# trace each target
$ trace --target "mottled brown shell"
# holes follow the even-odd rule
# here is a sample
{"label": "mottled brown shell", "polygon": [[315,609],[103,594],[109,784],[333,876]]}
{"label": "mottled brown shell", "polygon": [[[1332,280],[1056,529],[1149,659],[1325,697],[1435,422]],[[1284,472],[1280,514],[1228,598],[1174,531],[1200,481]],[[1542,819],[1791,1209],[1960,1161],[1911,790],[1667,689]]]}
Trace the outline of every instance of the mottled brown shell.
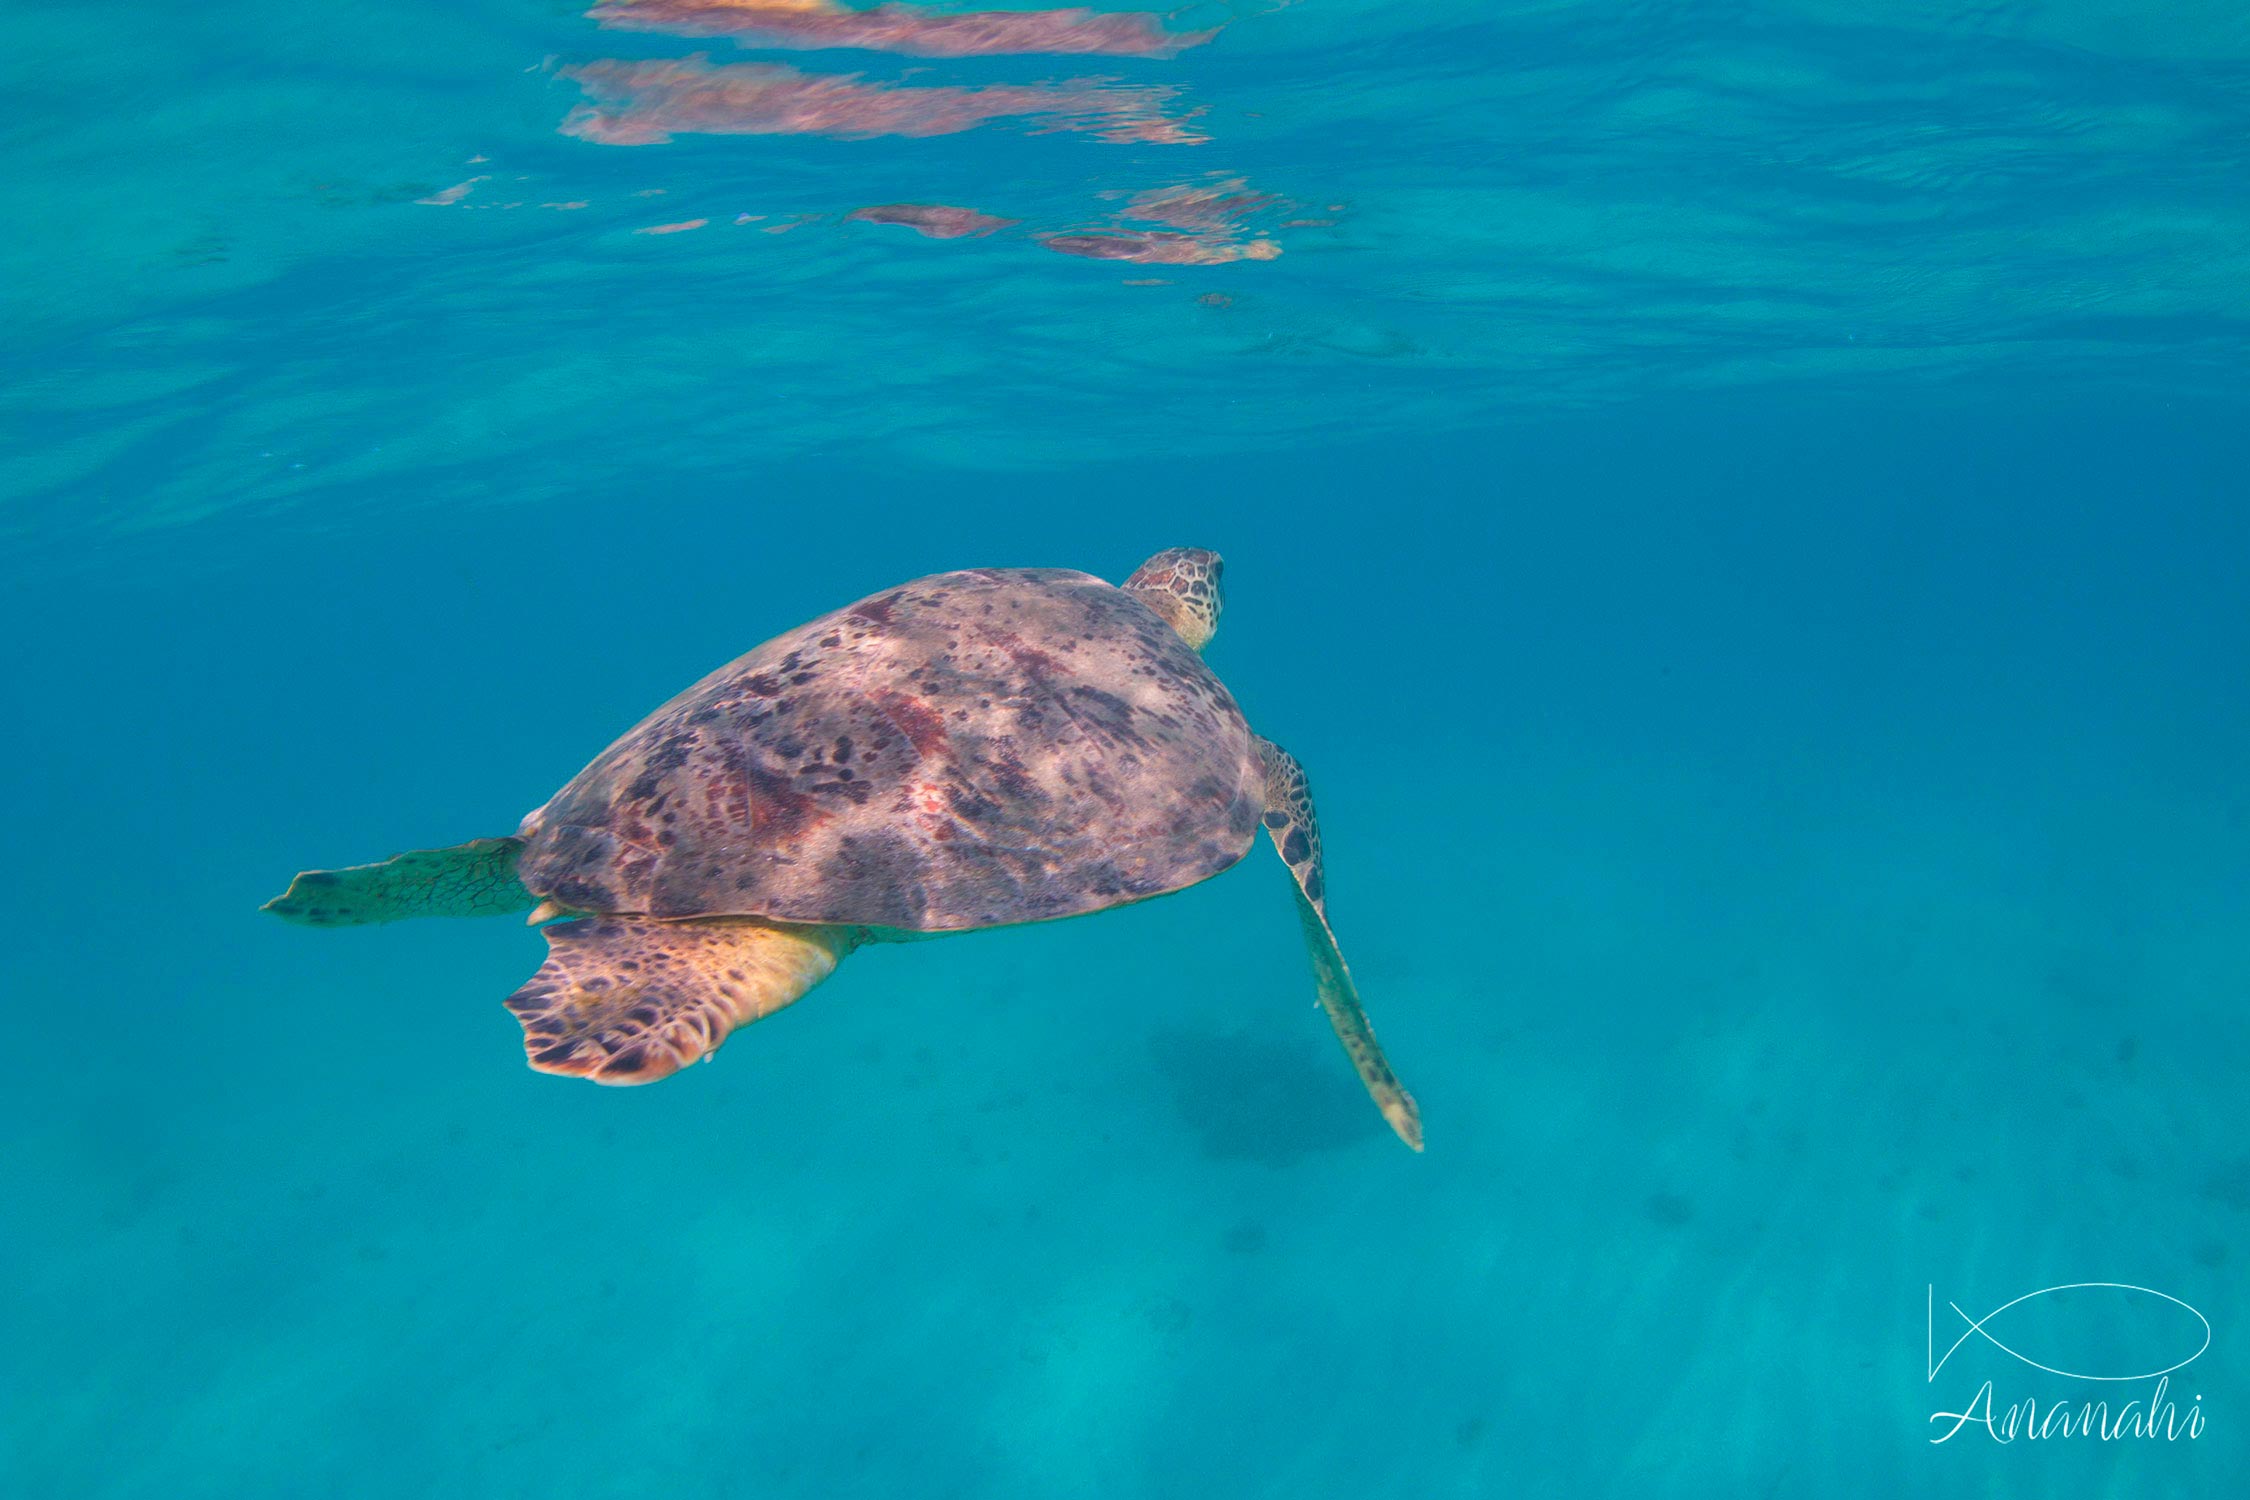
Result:
{"label": "mottled brown shell", "polygon": [[752,916],[939,932],[1070,916],[1176,890],[1215,875],[1245,854],[1263,811],[1264,767],[1234,699],[1171,626],[1133,595],[1082,573],[1060,570],[976,570],[931,576],[878,594],[772,640],[688,689],[612,746],[524,824],[519,877],[533,893],[588,912]]}

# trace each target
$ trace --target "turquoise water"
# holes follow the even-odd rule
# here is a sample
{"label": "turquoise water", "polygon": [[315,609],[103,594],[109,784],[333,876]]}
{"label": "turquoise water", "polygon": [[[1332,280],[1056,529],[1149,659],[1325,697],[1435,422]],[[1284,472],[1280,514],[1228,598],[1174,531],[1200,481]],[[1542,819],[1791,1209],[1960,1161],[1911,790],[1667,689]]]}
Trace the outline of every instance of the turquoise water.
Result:
{"label": "turquoise water", "polygon": [[[523,0],[365,7],[15,3],[6,8],[0,411],[7,1009],[17,1058],[0,1109],[0,1492],[30,1496],[2222,1496],[2250,1481],[2250,1119],[2250,580],[2250,22],[2234,4],[1301,4],[949,23],[945,10],[693,12]],[[1195,891],[1092,918],[859,953],[803,1003],[661,1086],[609,1091],[528,1072],[502,999],[540,962],[540,940],[509,919],[308,931],[257,914],[293,871],[506,831],[654,703],[770,634],[892,582],[983,563],[1126,572],[1176,543],[1227,554],[1228,610],[1208,660],[1319,791],[1333,913],[1368,1007],[1428,1126],[1418,1158],[1369,1109],[1313,1004],[1284,871],[1264,852]],[[1990,1380],[1995,1408],[2141,1399],[2196,1343],[2183,1303],[2212,1335],[2166,1389],[2191,1439],[1931,1440]]]}

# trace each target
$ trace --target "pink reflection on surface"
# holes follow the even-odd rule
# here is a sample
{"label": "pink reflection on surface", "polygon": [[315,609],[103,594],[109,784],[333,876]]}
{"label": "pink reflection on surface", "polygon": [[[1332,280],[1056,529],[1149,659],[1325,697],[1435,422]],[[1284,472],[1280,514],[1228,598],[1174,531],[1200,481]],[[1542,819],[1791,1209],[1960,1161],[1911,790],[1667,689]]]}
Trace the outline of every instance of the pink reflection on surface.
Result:
{"label": "pink reflection on surface", "polygon": [[695,218],[689,220],[641,227],[634,229],[634,233],[644,235],[669,235],[702,228],[708,224],[708,218]]}
{"label": "pink reflection on surface", "polygon": [[1282,253],[1280,245],[1262,238],[1241,244],[1216,236],[1160,231],[1058,235],[1044,237],[1041,242],[1051,250],[1080,257],[1151,264],[1210,265],[1243,260],[1272,260]]}
{"label": "pink reflection on surface", "polygon": [[[1246,238],[1248,221],[1287,206],[1282,198],[1250,188],[1244,178],[1212,176],[1203,182],[1175,184],[1132,194],[1115,219],[1165,225],[1165,229],[1147,230],[1130,227],[1041,237],[1049,249],[1086,258],[1177,265],[1212,265],[1244,260],[1272,260],[1283,252],[1270,238]],[[1105,193],[1106,198],[1126,197],[1123,193]]]}
{"label": "pink reflection on surface", "polygon": [[1212,39],[1217,30],[1169,33],[1158,16],[1144,12],[1105,12],[1084,8],[1015,11],[945,12],[897,2],[856,10],[830,0],[610,0],[588,13],[605,27],[702,36],[739,35],[763,44],[806,48],[856,48],[929,58],[1026,54],[1168,57]]}
{"label": "pink reflection on surface", "polygon": [[447,206],[457,203],[467,196],[477,184],[490,180],[489,175],[480,175],[416,200],[417,204],[435,206]]}
{"label": "pink reflection on surface", "polygon": [[908,227],[927,237],[941,239],[985,236],[1020,221],[991,215],[969,208],[938,204],[903,204],[869,205],[845,215],[850,220]]}
{"label": "pink reflection on surface", "polygon": [[1124,216],[1187,231],[1235,231],[1246,218],[1283,204],[1277,196],[1250,189],[1242,177],[1216,179],[1204,185],[1179,184],[1136,194],[1130,199]]}
{"label": "pink reflection on surface", "polygon": [[1185,122],[1164,112],[1175,91],[1162,87],[1125,87],[1084,80],[1062,84],[904,87],[864,81],[856,75],[815,75],[777,64],[710,65],[702,58],[638,62],[601,61],[563,70],[589,97],[561,125],[563,133],[606,145],[660,145],[677,133],[819,135],[842,139],[935,136],[963,132],[999,119],[1034,119],[1038,130],[1084,131],[1112,141],[1176,144],[1203,140]]}

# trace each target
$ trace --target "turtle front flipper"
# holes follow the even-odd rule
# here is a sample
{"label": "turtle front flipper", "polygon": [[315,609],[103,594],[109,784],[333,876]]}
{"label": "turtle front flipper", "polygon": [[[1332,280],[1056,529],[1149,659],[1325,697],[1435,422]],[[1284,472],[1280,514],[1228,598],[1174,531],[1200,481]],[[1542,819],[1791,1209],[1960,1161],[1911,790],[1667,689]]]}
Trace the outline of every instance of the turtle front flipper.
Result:
{"label": "turtle front flipper", "polygon": [[410,851],[379,863],[298,874],[284,893],[261,908],[292,921],[316,925],[350,925],[386,922],[410,917],[496,915],[532,909],[535,899],[516,877],[516,865],[524,844],[515,837],[484,838],[444,849]]}
{"label": "turtle front flipper", "polygon": [[1356,987],[1327,920],[1320,836],[1307,780],[1301,765],[1284,749],[1262,738],[1256,741],[1267,770],[1264,823],[1270,838],[1295,877],[1299,915],[1321,1002],[1338,1037],[1373,1100],[1398,1136],[1411,1148],[1420,1152],[1423,1142],[1418,1108],[1392,1072],[1360,1003]]}
{"label": "turtle front flipper", "polygon": [[752,1023],[793,1002],[828,976],[858,940],[853,928],[782,925],[743,918],[671,921],[632,916],[595,916],[545,926],[550,956],[535,976],[505,1002],[523,1026],[528,1060],[539,1071],[586,1077],[603,1084],[637,1084],[656,1081],[717,1050],[734,1029]]}

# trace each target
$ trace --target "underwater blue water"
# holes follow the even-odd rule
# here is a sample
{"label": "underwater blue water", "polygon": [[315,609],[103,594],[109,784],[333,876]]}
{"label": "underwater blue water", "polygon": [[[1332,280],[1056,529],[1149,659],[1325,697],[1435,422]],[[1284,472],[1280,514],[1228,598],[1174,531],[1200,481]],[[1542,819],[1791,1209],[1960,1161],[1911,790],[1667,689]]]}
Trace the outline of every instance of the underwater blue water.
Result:
{"label": "underwater blue water", "polygon": [[[2,10],[0,608],[8,1084],[0,1098],[0,1495],[57,1496],[2230,1496],[2250,1482],[2250,509],[2250,12],[2228,2],[1217,5],[1135,25],[1017,6],[1016,39],[1142,50],[964,55],[951,3],[863,18],[769,8],[755,44],[589,16],[580,0],[339,7],[13,0]],[[1229,607],[1207,659],[1314,779],[1340,941],[1429,1137],[1414,1157],[1369,1108],[1314,1006],[1283,871],[1263,850],[1202,888],[1094,918],[868,951],[705,1068],[635,1091],[532,1074],[501,1000],[540,962],[539,938],[506,918],[310,931],[257,913],[294,872],[505,831],[653,704],[772,633],[890,583],[962,565],[1067,565],[1113,578],[1178,543],[1225,552]],[[1931,1439],[1990,1382],[1993,1408],[2143,1400],[2202,1335],[2165,1390],[2190,1439]]]}

